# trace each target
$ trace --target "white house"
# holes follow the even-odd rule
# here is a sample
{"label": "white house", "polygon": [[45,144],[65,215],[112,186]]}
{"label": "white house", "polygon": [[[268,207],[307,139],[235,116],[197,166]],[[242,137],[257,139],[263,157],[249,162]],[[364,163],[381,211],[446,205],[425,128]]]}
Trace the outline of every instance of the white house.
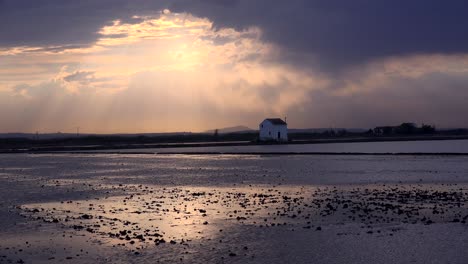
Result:
{"label": "white house", "polygon": [[260,133],[259,134],[259,139],[262,141],[288,141],[288,132],[287,123],[281,119],[279,118],[268,118],[266,119],[260,123],[259,128]]}

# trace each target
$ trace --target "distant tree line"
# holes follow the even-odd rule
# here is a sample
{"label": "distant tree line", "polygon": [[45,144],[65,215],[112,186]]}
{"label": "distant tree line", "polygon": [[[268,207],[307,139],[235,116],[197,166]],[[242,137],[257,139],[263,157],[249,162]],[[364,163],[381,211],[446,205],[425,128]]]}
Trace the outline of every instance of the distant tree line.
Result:
{"label": "distant tree line", "polygon": [[95,135],[76,137],[63,138],[45,139],[17,138],[0,138],[0,149],[13,149],[58,146],[56,147],[64,146],[62,147],[73,145],[79,146],[92,145],[117,146],[134,145],[177,143],[197,143],[215,141],[254,141],[258,136],[258,132],[244,133],[233,133],[223,134],[219,133],[190,133],[170,135],[157,135],[153,136],[139,135],[131,136],[109,135]]}
{"label": "distant tree line", "polygon": [[[146,147],[150,147],[154,144],[183,143],[199,143],[216,141],[219,142],[236,141],[257,142],[259,136],[257,131],[238,133],[221,133],[217,129],[210,133],[188,133],[176,134],[146,135],[125,136],[117,135],[94,135],[64,138],[47,139],[15,138],[0,138],[0,149],[21,149],[51,147],[84,146],[94,145],[124,148],[128,146],[138,145]],[[437,130],[435,126],[431,125],[423,124],[420,127],[413,123],[403,123],[397,126],[382,126],[366,131],[358,132],[355,130],[351,131],[344,129],[329,129],[321,131],[290,132],[288,136],[292,141],[299,140],[333,139],[372,138],[378,138],[383,136],[390,137],[423,136],[430,136],[434,135],[441,136],[468,136],[468,129]]]}
{"label": "distant tree line", "polygon": [[369,134],[380,135],[398,135],[431,134],[435,134],[436,130],[435,126],[432,125],[422,124],[419,128],[416,124],[412,123],[403,123],[398,126],[381,126],[368,131]]}

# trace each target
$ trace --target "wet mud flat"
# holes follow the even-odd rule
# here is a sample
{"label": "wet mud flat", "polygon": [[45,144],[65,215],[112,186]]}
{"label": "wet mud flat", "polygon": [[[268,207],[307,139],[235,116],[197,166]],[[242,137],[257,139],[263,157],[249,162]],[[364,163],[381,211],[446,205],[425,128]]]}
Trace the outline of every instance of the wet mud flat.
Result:
{"label": "wet mud flat", "polygon": [[[141,185],[137,186],[109,186],[116,189],[120,188],[127,192],[127,196],[115,196],[76,201],[72,200],[41,204],[28,204],[17,207],[19,214],[26,218],[39,228],[50,228],[62,231],[62,237],[79,237],[87,243],[95,243],[112,247],[136,256],[162,251],[168,254],[174,250],[180,254],[179,260],[190,262],[197,253],[192,250],[203,246],[206,241],[211,246],[209,250],[220,251],[218,261],[235,258],[253,261],[257,258],[261,260],[262,256],[258,254],[259,248],[248,241],[223,242],[223,238],[230,235],[238,227],[246,227],[252,232],[256,232],[275,229],[293,236],[295,232],[308,233],[311,237],[328,228],[329,235],[354,237],[359,236],[391,237],[405,229],[410,225],[428,225],[447,224],[468,227],[468,188],[455,185],[445,186],[404,185],[354,186],[346,188],[333,186],[312,187],[308,186],[266,188],[265,186],[237,188],[172,188]],[[78,248],[76,253],[65,256],[65,260],[72,260],[87,252]],[[339,230],[332,232],[335,226],[347,226],[355,226],[349,230]],[[51,251],[47,260],[55,260],[56,256]],[[11,255],[11,250],[4,250]]]}
{"label": "wet mud flat", "polygon": [[[49,199],[39,200],[22,198],[20,190],[12,190],[19,196],[3,202],[2,210],[8,210],[9,219],[2,221],[0,248],[0,263],[224,263],[442,263],[465,263],[467,255],[465,249],[468,245],[468,185],[462,182],[425,182],[425,178],[412,182],[324,184],[298,184],[272,174],[268,184],[262,180],[269,176],[264,170],[258,175],[260,182],[227,183],[218,178],[217,184],[184,184],[184,180],[173,180],[175,184],[137,183],[138,177],[116,184],[115,171],[107,167],[98,169],[100,176],[70,177],[68,168],[61,172],[60,177],[50,178],[41,173],[36,177],[23,168],[11,168],[2,174],[4,179],[20,182]],[[254,170],[252,164],[259,163],[259,159],[247,160],[247,166],[238,166],[232,171],[238,173]],[[124,169],[128,176],[137,176],[132,169]],[[198,166],[201,160],[190,160]],[[450,169],[455,178],[461,176]]]}

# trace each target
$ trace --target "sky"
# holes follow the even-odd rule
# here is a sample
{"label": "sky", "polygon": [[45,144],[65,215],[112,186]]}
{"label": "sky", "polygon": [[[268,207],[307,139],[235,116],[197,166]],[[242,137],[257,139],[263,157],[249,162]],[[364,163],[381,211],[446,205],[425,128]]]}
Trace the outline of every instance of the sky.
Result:
{"label": "sky", "polygon": [[382,125],[395,125],[405,122],[425,123],[443,127],[468,127],[468,36],[468,7],[464,0],[352,0],[83,0],[0,0],[0,132],[74,132],[78,126],[83,133],[149,133],[154,132],[197,131],[240,125],[256,128],[263,119],[269,117],[286,117],[290,128],[369,128]]}

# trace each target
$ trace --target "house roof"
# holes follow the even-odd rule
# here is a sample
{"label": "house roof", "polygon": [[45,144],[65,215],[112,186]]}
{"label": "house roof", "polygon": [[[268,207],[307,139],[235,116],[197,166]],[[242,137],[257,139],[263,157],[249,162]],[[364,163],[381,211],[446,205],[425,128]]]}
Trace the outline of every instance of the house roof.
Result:
{"label": "house roof", "polygon": [[281,119],[279,118],[268,118],[264,120],[267,120],[274,125],[287,125],[287,123]]}

